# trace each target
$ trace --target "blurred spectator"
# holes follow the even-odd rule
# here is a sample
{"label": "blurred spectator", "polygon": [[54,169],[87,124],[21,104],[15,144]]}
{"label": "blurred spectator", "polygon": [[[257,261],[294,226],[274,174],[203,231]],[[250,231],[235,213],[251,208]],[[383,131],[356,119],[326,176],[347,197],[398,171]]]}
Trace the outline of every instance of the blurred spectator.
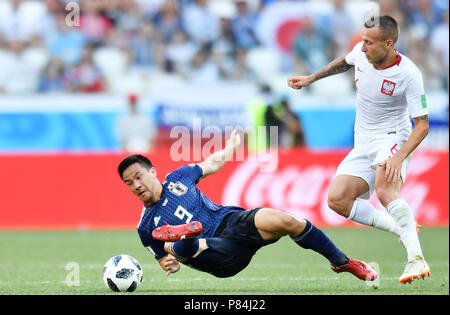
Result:
{"label": "blurred spectator", "polygon": [[[147,75],[156,70],[179,74],[185,80],[206,81],[251,79],[252,72],[248,71],[249,57],[265,38],[255,36],[258,19],[265,13],[260,10],[270,10],[289,5],[292,0],[156,0],[73,0],[81,5],[81,25],[77,27],[67,25],[65,5],[70,0],[45,0],[41,1],[0,0],[0,60],[2,65],[3,91],[18,91],[23,89],[8,81],[6,73],[11,67],[5,60],[22,60],[33,69],[20,68],[34,77],[23,79],[28,91],[37,89],[42,92],[63,89],[60,78],[70,74],[76,83],[82,72],[89,77],[99,73],[88,61],[81,62],[83,48],[86,43],[93,44],[103,61],[105,50],[121,51],[126,59],[123,73],[114,73],[115,79],[110,81],[109,60],[102,63],[97,60],[113,92],[120,91],[119,79],[132,72]],[[448,0],[377,0],[381,13],[393,16],[399,24],[401,35],[396,45],[397,50],[411,58],[422,70],[427,88],[448,88],[448,23],[441,23],[443,13],[448,11]],[[305,73],[317,71],[335,57],[343,55],[357,42],[361,40],[359,35],[362,25],[352,25],[359,11],[363,14],[359,1],[328,0],[327,6],[331,8],[328,14],[321,11],[322,1],[302,0],[310,15],[300,22],[300,32],[292,43],[290,56],[276,46],[283,65],[279,71]],[[21,50],[26,51],[25,55],[17,50],[17,42],[21,43]],[[43,39],[46,51],[42,52],[40,46]],[[38,84],[36,74],[37,69],[41,77]],[[32,59],[38,60],[39,66],[33,65]],[[30,54],[30,46],[37,51]],[[52,62],[45,58],[50,53]],[[62,69],[69,70],[64,76]],[[63,63],[55,62],[55,57]]]}
{"label": "blurred spectator", "polygon": [[439,78],[437,74],[438,70],[438,66],[435,58],[431,58],[430,53],[429,43],[427,39],[411,39],[408,48],[408,56],[417,66],[419,68],[424,79],[425,90],[429,91],[437,89],[440,83]]}
{"label": "blurred spectator", "polygon": [[106,90],[105,84],[105,80],[101,71],[99,67],[95,63],[92,56],[93,50],[93,45],[86,45],[83,49],[82,59],[77,65],[69,69],[67,77],[69,86],[72,91],[77,92],[101,92]]}
{"label": "blurred spectator", "polygon": [[49,92],[63,92],[67,90],[68,84],[67,79],[65,76],[65,72],[66,70],[63,61],[57,58],[52,58],[49,62],[44,69],[39,81],[38,90],[40,92],[48,93]]}
{"label": "blurred spectator", "polygon": [[246,70],[245,59],[246,53],[245,49],[238,49],[235,44],[231,27],[231,21],[228,19],[223,17],[219,19],[220,27],[220,34],[217,40],[212,44],[212,58],[219,68],[221,78],[228,79],[242,79],[245,75]]}
{"label": "blurred spectator", "polygon": [[166,52],[166,59],[168,64],[169,64],[168,68],[185,78],[188,77],[191,65],[194,57],[198,50],[198,47],[193,42],[189,40],[187,35],[184,31],[180,30],[174,34],[170,43],[168,44]]}
{"label": "blurred spectator", "polygon": [[260,44],[255,33],[255,27],[257,20],[257,16],[255,12],[250,11],[248,7],[247,0],[235,0],[237,9],[237,13],[235,17],[231,19],[231,28],[236,45],[240,48],[250,49]]}
{"label": "blurred spectator", "polygon": [[336,58],[347,54],[350,40],[353,33],[354,29],[351,18],[344,5],[346,0],[333,0],[334,8],[333,12],[331,16],[331,37],[333,42],[334,48],[334,56],[332,56]]}
{"label": "blurred spectator", "polygon": [[247,64],[247,50],[240,48],[236,47],[226,55],[225,52],[218,50],[213,50],[212,59],[218,66],[219,74],[222,79],[229,80],[245,80],[250,79],[250,73]]}
{"label": "blurred spectator", "polygon": [[27,59],[24,41],[10,41],[9,44],[10,51],[0,51],[0,92],[15,94],[13,93],[28,93],[35,92],[37,84],[39,70],[36,67],[31,60]]}
{"label": "blurred spectator", "polygon": [[188,79],[192,83],[198,83],[202,84],[209,83],[214,83],[220,80],[220,76],[218,64],[211,60],[211,49],[210,45],[204,45],[195,55],[192,61],[191,68]]}
{"label": "blurred spectator", "polygon": [[413,33],[418,39],[422,39],[429,38],[433,28],[437,23],[439,19],[434,9],[432,0],[417,0],[415,1],[409,1],[410,5],[410,11],[408,15],[409,20],[409,24],[413,31]]}
{"label": "blurred spectator", "polygon": [[65,13],[59,12],[56,16],[56,32],[48,37],[47,47],[52,57],[56,57],[62,59],[68,66],[74,65],[80,62],[82,55],[83,48],[86,42],[85,36],[81,33],[79,29],[75,27],[70,27],[66,25],[66,19]]}
{"label": "blurred spectator", "polygon": [[388,15],[393,17],[397,21],[399,28],[401,36],[399,36],[397,41],[395,45],[397,50],[401,53],[406,53],[411,35],[410,32],[407,19],[406,19],[403,11],[402,11],[399,3],[395,1],[387,0],[379,0],[380,9],[380,13]]}
{"label": "blurred spectator", "polygon": [[85,35],[87,42],[97,45],[101,44],[107,36],[109,31],[111,30],[112,25],[108,18],[107,18],[100,13],[101,7],[97,1],[83,1],[82,3],[80,21],[80,28],[81,32]]}
{"label": "blurred spectator", "polygon": [[[282,148],[287,149],[298,146],[304,146],[306,145],[302,127],[299,117],[291,110],[288,98],[283,96],[279,102],[267,107],[266,116],[266,126],[278,126],[278,146]],[[270,133],[266,134],[270,136]]]}
{"label": "blurred spectator", "polygon": [[152,18],[153,17],[160,11],[164,4],[165,0],[132,0],[139,6],[139,10],[148,18]]}
{"label": "blurred spectator", "polygon": [[6,42],[14,41],[15,42],[20,41],[27,44],[33,35],[37,35],[39,32],[39,17],[37,13],[31,10],[24,10],[23,0],[6,0],[10,3],[6,10],[0,14],[0,33]]}
{"label": "blurred spectator", "polygon": [[437,60],[439,64],[439,69],[442,70],[437,72],[441,78],[442,82],[442,86],[448,93],[449,87],[449,10],[447,9],[443,15],[442,22],[432,31],[430,42],[431,46],[431,50],[437,55]]}
{"label": "blurred spectator", "polygon": [[296,38],[293,45],[293,50],[295,59],[296,71],[298,73],[313,73],[324,67],[332,59],[329,55],[330,43],[329,35],[320,29],[316,28],[313,18],[309,16],[305,16],[302,21],[303,27],[300,34]]}
{"label": "blurred spectator", "polygon": [[45,12],[41,18],[39,22],[40,33],[43,40],[48,50],[48,44],[51,38],[58,32],[57,21],[57,16],[59,12],[63,12],[65,9],[64,4],[58,0],[45,0]]}
{"label": "blurred spectator", "polygon": [[230,79],[237,80],[241,80],[250,79],[250,73],[247,64],[247,55],[248,51],[244,49],[239,49],[239,48],[234,50],[233,58],[231,59],[234,63],[234,67],[233,70],[234,70],[229,77]]}
{"label": "blurred spectator", "polygon": [[117,15],[115,19],[116,28],[121,30],[127,37],[135,35],[137,33],[142,20],[144,19],[144,13],[141,9],[138,3],[134,0],[119,0],[119,6],[115,9],[119,12],[114,13]]}
{"label": "blurred spectator", "polygon": [[223,17],[219,18],[219,35],[212,45],[213,50],[223,52],[221,53],[231,55],[235,47],[235,43],[231,27],[231,23],[230,19]]}
{"label": "blurred spectator", "polygon": [[138,97],[133,94],[128,97],[129,112],[119,117],[116,123],[116,131],[121,146],[124,151],[131,152],[138,152],[145,153],[149,151],[153,148],[153,142],[156,135],[156,128],[149,117],[138,112]]}
{"label": "blurred spectator", "polygon": [[184,28],[192,40],[199,45],[203,45],[214,41],[218,38],[219,34],[219,21],[218,17],[213,14],[208,7],[208,0],[194,0],[191,4],[187,5],[183,13],[182,19]]}
{"label": "blurred spectator", "polygon": [[378,2],[380,10],[380,14],[383,15],[388,15],[392,17],[398,22],[398,21],[403,19],[404,14],[401,9],[400,6],[400,2],[396,1],[388,0],[378,0]]}
{"label": "blurred spectator", "polygon": [[163,65],[164,59],[164,54],[161,54],[162,45],[163,45],[162,39],[155,26],[153,22],[149,20],[142,20],[138,30],[138,33],[134,36],[132,38],[130,42],[130,46],[133,56],[133,65],[138,66],[150,68],[154,68],[157,66],[162,69]]}
{"label": "blurred spectator", "polygon": [[164,38],[165,42],[170,42],[175,33],[182,30],[182,23],[180,13],[178,9],[178,5],[176,0],[165,0],[163,5],[160,11],[155,15],[154,19],[153,19],[157,28]]}

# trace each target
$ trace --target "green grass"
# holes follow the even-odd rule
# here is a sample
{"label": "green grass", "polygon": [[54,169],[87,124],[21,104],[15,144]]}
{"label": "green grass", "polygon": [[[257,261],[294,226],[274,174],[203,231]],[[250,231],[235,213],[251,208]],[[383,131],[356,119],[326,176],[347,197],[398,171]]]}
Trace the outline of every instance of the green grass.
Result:
{"label": "green grass", "polygon": [[[222,279],[182,266],[179,272],[166,277],[165,273],[147,250],[142,247],[135,231],[69,231],[47,232],[0,232],[0,294],[131,294],[129,293],[112,293],[102,282],[102,269],[105,262],[114,255],[124,253],[135,257],[144,268],[144,281],[134,294],[166,295],[170,294],[185,295],[210,295],[311,294],[315,295],[374,294],[390,295],[399,294],[449,294],[449,228],[425,228],[420,235],[423,251],[433,275],[425,280],[416,280],[412,284],[400,285],[397,280],[403,270],[406,258],[405,252],[402,246],[392,234],[371,229],[325,229],[326,234],[348,255],[368,262],[376,262],[380,269],[380,282],[377,290],[349,274],[335,274],[330,270],[328,262],[321,256],[311,251],[300,248],[288,238],[281,239],[278,243],[265,247],[257,253],[248,267],[235,277]],[[80,268],[80,286],[67,286],[66,278],[71,276],[71,270],[65,270],[69,262],[76,262]]]}

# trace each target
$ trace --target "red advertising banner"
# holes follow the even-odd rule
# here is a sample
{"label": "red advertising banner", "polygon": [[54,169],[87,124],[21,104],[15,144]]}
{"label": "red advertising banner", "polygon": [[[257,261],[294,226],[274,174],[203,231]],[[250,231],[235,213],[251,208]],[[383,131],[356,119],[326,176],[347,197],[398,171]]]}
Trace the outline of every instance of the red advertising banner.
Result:
{"label": "red advertising banner", "polygon": [[[140,218],[142,205],[128,190],[117,174],[117,167],[124,155],[116,154],[71,154],[67,155],[0,155],[0,230],[21,229],[124,229],[135,228]],[[230,161],[219,172],[200,181],[198,187],[213,201],[219,204],[241,206],[245,208],[266,207],[281,209],[297,216],[307,218],[319,226],[359,226],[335,213],[327,207],[327,193],[337,167],[347,152],[315,152],[299,149],[279,153],[271,163],[264,162],[265,157],[248,157],[243,161]],[[415,213],[416,220],[425,226],[449,226],[449,153],[445,152],[416,152],[409,165],[407,178],[402,190],[402,197],[408,202]],[[178,167],[192,162],[173,162],[168,148],[154,152],[149,156],[156,168],[159,179],[164,182],[165,175]],[[370,201],[381,211],[385,211],[374,194]]]}

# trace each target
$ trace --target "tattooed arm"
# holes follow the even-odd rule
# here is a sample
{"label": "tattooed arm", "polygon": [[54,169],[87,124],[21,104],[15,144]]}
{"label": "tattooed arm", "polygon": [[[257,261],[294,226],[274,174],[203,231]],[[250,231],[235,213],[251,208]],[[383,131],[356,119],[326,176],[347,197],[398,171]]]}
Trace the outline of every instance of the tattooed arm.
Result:
{"label": "tattooed arm", "polygon": [[331,62],[321,70],[314,74],[306,76],[295,76],[288,79],[288,86],[295,89],[300,89],[303,87],[307,86],[320,79],[329,76],[337,74],[344,72],[348,70],[353,66],[346,63],[345,57],[339,57]]}
{"label": "tattooed arm", "polygon": [[390,151],[395,154],[390,158],[382,163],[379,164],[380,167],[386,167],[385,176],[389,182],[395,182],[400,179],[400,174],[402,163],[417,147],[423,140],[427,136],[429,129],[428,115],[424,115],[417,117],[413,118],[414,124],[415,126],[407,141],[396,151]]}

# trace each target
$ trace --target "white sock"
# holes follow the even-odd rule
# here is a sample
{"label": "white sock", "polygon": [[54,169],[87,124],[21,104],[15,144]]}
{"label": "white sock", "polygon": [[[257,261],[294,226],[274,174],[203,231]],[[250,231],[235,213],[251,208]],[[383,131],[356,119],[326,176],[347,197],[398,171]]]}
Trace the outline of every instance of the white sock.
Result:
{"label": "white sock", "polygon": [[420,244],[416,229],[416,224],[413,213],[411,209],[407,203],[401,198],[391,202],[386,208],[400,228],[401,233],[400,238],[402,242],[406,249],[408,257],[408,261],[419,259],[423,259],[423,255]]}
{"label": "white sock", "polygon": [[367,225],[381,230],[388,231],[400,236],[400,231],[396,223],[391,215],[375,208],[368,202],[360,199],[356,199],[353,204],[351,212],[348,218],[352,220],[361,224]]}

